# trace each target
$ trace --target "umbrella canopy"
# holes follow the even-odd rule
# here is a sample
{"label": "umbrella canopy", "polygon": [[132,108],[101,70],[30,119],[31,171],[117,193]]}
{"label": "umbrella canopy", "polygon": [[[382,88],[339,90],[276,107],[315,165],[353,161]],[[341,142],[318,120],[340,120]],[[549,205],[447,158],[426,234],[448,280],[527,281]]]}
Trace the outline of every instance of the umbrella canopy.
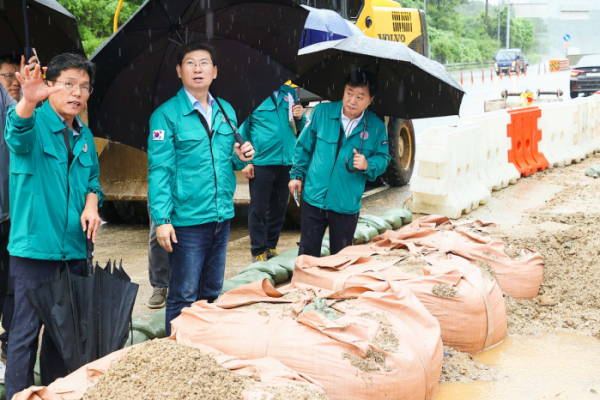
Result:
{"label": "umbrella canopy", "polygon": [[299,78],[294,81],[295,84],[328,100],[337,101],[342,99],[345,79],[350,73],[358,71],[370,71],[378,77],[379,90],[370,109],[379,115],[410,119],[446,116],[458,114],[464,92],[460,86],[448,73],[442,65],[415,52],[402,43],[379,40],[365,36],[353,36],[342,40],[319,43],[300,50],[298,62],[298,72]]}
{"label": "umbrella canopy", "polygon": [[61,273],[57,272],[49,282],[26,294],[56,345],[68,368],[72,372],[84,365],[122,348],[128,337],[128,323],[131,319],[133,308],[139,285],[132,283],[122,268],[111,268],[110,261],[105,269],[97,267],[92,274],[82,277],[72,274],[67,267]]}
{"label": "umbrella canopy", "polygon": [[291,0],[228,0],[210,1],[188,0],[171,1],[163,0],[147,0],[121,28],[97,50],[91,59],[98,64],[94,93],[89,100],[90,126],[96,135],[144,150],[147,146],[149,117],[158,106],[176,94],[182,85],[175,71],[177,57],[183,43],[198,40],[209,43],[216,49],[217,57],[218,77],[211,86],[211,93],[228,101],[234,108],[240,125],[269,94],[283,83],[295,76],[298,45],[309,12]]}
{"label": "umbrella canopy", "polygon": [[[77,19],[55,0],[27,0],[27,16],[31,46],[35,48],[38,55],[44,65],[56,55],[67,52],[84,54],[84,52],[77,25]],[[1,0],[0,5],[0,55],[12,54],[23,55],[26,46],[24,21],[22,4],[23,0]]]}
{"label": "umbrella canopy", "polygon": [[337,13],[331,10],[313,8],[306,6],[302,6],[311,12],[306,21],[300,44],[300,49],[313,44],[326,41],[343,39],[358,34],[363,34],[361,30],[343,18]]}

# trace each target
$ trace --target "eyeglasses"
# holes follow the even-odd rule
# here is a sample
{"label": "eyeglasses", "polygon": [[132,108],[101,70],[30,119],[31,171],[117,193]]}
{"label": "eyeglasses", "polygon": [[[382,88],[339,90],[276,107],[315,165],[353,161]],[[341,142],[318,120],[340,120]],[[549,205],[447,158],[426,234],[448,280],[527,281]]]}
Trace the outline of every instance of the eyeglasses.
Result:
{"label": "eyeglasses", "polygon": [[3,74],[0,74],[0,76],[4,77],[4,78],[9,84],[13,83],[16,79],[16,75],[12,73],[7,73]]}
{"label": "eyeglasses", "polygon": [[80,89],[82,93],[90,95],[93,91],[93,87],[89,85],[75,85],[71,82],[53,81],[53,82],[62,84],[66,91],[71,92],[75,91],[76,89]]}
{"label": "eyeglasses", "polygon": [[189,60],[185,62],[184,65],[186,68],[193,69],[199,66],[202,70],[203,70],[212,65],[212,63],[207,61],[201,61],[200,63],[196,63],[196,62],[192,60]]}

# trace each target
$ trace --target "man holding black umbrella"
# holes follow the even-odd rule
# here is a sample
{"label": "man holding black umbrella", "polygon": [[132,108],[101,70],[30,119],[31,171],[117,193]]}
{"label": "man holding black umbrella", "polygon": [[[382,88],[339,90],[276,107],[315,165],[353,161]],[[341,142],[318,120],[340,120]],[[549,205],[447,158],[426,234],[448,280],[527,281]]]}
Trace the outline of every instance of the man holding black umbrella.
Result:
{"label": "man holding black umbrella", "polygon": [[213,302],[219,295],[223,284],[230,219],[234,216],[233,197],[236,186],[235,170],[240,170],[253,158],[254,150],[250,143],[236,144],[234,128],[237,124],[234,109],[226,102],[211,95],[209,91],[212,82],[217,76],[217,61],[213,47],[200,42],[192,42],[184,45],[179,54],[176,70],[183,86],[177,95],[162,105],[151,115],[148,143],[149,175],[149,200],[152,219],[157,226],[156,233],[159,244],[168,251],[171,271],[166,313],[166,335],[170,335],[171,327],[170,321],[178,316],[182,309],[201,299]]}
{"label": "man holding black umbrella", "polygon": [[[5,136],[10,152],[11,191],[10,272],[14,285],[15,307],[11,328],[5,381],[7,398],[33,384],[33,368],[36,358],[41,321],[25,294],[47,281],[57,270],[67,267],[75,274],[83,275],[86,264],[86,235],[94,240],[101,221],[97,212],[103,196],[98,180],[99,170],[96,150],[91,132],[77,117],[89,99],[95,66],[82,56],[64,53],[54,58],[46,70],[45,82],[39,64],[31,74],[27,68],[24,74],[16,74],[22,88],[23,98],[8,114]],[[45,330],[40,355],[40,368],[42,384],[47,385],[68,372],[56,347]],[[35,109],[37,103],[47,99],[42,107]]]}
{"label": "man holding black umbrella", "polygon": [[343,100],[329,103],[322,103],[316,106],[311,115],[311,122],[302,131],[295,148],[293,165],[290,175],[289,191],[293,194],[295,190],[300,194],[304,188],[299,255],[320,256],[323,237],[329,225],[331,255],[336,254],[344,248],[353,244],[353,238],[358,220],[362,197],[367,179],[373,181],[385,171],[390,161],[388,153],[388,142],[385,124],[369,109],[378,88],[377,78],[371,72],[354,72],[346,78]]}

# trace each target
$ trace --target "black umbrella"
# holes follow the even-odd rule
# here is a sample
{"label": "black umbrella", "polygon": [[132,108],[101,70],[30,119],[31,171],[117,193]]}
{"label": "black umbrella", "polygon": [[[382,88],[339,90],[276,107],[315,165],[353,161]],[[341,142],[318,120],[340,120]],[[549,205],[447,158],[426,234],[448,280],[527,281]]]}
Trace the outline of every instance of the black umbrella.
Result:
{"label": "black umbrella", "polygon": [[448,73],[442,65],[417,53],[401,43],[380,40],[364,36],[354,36],[341,40],[318,43],[300,50],[298,62],[298,78],[293,83],[332,102],[343,98],[344,80],[350,73],[363,70],[373,72],[378,78],[379,90],[370,109],[379,115],[410,119],[446,116],[458,114],[464,92],[460,86]]}
{"label": "black umbrella", "polygon": [[211,93],[228,101],[234,108],[240,125],[264,99],[284,82],[295,77],[297,52],[308,11],[291,0],[181,0],[177,1],[147,0],[129,20],[91,56],[98,68],[94,85],[96,89],[89,102],[90,125],[95,135],[145,150],[147,146],[149,117],[158,106],[176,94],[182,84],[175,71],[177,57],[183,43],[195,40],[205,41],[215,47],[218,59],[218,77],[211,86]]}
{"label": "black umbrella", "polygon": [[121,266],[111,265],[110,260],[104,270],[97,265],[91,273],[84,277],[72,274],[68,268],[54,274],[49,282],[26,294],[57,347],[69,370],[74,371],[84,365],[122,348],[126,341],[129,333],[128,325],[130,321],[139,285],[132,283]]}
{"label": "black umbrella", "polygon": [[[30,46],[34,47],[40,59],[48,61],[55,55],[67,52],[84,54],[84,52],[77,25],[77,19],[55,0],[0,0],[0,55],[13,54],[31,56],[31,51],[26,49]],[[26,3],[27,7],[22,7]]]}

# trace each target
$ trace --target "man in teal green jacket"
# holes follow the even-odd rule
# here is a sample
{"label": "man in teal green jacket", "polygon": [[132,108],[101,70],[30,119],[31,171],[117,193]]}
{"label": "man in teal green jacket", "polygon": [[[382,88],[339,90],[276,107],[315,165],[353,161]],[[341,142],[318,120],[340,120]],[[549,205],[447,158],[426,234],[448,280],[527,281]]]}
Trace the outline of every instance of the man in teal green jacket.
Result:
{"label": "man in teal green jacket", "polygon": [[390,159],[388,152],[388,142],[385,124],[368,108],[372,102],[378,87],[376,77],[368,72],[351,73],[346,79],[343,100],[339,102],[323,103],[316,106],[311,116],[311,121],[303,130],[296,145],[289,189],[301,193],[304,185],[301,227],[301,238],[299,255],[320,256],[321,244],[325,231],[329,225],[331,254],[336,254],[344,248],[351,245],[358,220],[362,197],[367,179],[373,181],[385,171]]}
{"label": "man in teal green jacket", "polygon": [[219,296],[223,285],[230,220],[234,215],[233,197],[236,186],[235,170],[240,170],[252,159],[254,151],[250,142],[240,146],[235,140],[228,118],[235,127],[237,123],[233,108],[224,100],[213,98],[209,91],[211,83],[217,76],[217,63],[215,51],[212,47],[200,42],[193,42],[183,46],[178,59],[177,72],[184,85],[177,95],[160,106],[151,116],[148,152],[149,166],[149,200],[151,217],[156,226],[156,234],[159,244],[169,252],[170,275],[166,311],[166,331],[169,336],[171,329],[170,322],[180,314],[182,309],[199,300],[213,301]]}
{"label": "man in teal green jacket", "polygon": [[[39,64],[31,74],[26,67],[23,74],[16,74],[21,85],[23,96],[17,105],[9,111],[5,135],[6,142],[10,150],[10,216],[12,222],[9,243],[11,277],[14,283],[15,307],[11,328],[5,380],[7,398],[34,384],[33,369],[36,358],[41,321],[25,294],[47,281],[57,269],[69,268],[74,274],[84,275],[86,262],[86,235],[94,241],[101,222],[98,212],[103,196],[98,180],[99,168],[96,150],[91,132],[76,116],[85,106],[91,93],[95,66],[81,55],[63,54],[54,58],[46,70],[46,82],[44,82]],[[48,333],[44,331],[40,356],[41,384],[47,385],[69,372]],[[37,102],[47,100],[42,107],[36,110]]]}
{"label": "man in teal green jacket", "polygon": [[259,106],[240,128],[241,135],[250,142],[257,151],[257,155],[249,165],[243,170],[245,177],[249,179],[250,199],[248,222],[251,244],[252,261],[265,261],[279,254],[276,249],[280,234],[283,227],[289,197],[288,192],[289,177],[297,136],[306,123],[306,117],[303,113],[303,107],[297,103],[298,99],[294,89],[287,85],[283,85]]}

